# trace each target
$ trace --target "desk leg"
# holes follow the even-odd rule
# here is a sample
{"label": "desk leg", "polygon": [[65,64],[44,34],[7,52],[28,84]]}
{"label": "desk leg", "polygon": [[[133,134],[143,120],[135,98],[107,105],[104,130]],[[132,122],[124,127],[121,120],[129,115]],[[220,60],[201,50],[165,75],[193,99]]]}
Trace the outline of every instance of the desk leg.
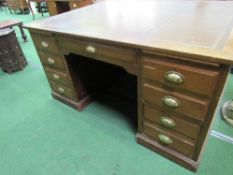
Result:
{"label": "desk leg", "polygon": [[33,18],[33,20],[35,20],[35,16],[33,10],[32,10],[30,2],[32,1],[29,0],[27,1],[30,12],[31,11]]}
{"label": "desk leg", "polygon": [[12,14],[11,8],[8,7],[11,14]]}
{"label": "desk leg", "polygon": [[22,24],[20,24],[19,27],[22,37],[25,43],[27,40],[27,36],[26,36],[22,27]]}

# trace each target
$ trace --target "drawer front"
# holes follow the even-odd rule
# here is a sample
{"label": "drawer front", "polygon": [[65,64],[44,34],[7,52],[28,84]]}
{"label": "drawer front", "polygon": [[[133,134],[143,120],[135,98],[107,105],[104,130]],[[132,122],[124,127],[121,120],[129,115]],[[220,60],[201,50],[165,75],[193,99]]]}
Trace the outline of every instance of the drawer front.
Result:
{"label": "drawer front", "polygon": [[52,10],[54,10],[55,12],[56,8],[56,3],[54,2],[45,2],[47,3],[47,7],[49,11]]}
{"label": "drawer front", "polygon": [[144,123],[143,130],[145,135],[149,136],[151,138],[163,146],[170,148],[188,157],[192,158],[195,149],[195,145],[194,143],[190,141],[176,136],[171,134],[171,133],[166,132],[147,123]]}
{"label": "drawer front", "polygon": [[47,53],[59,54],[59,50],[56,43],[54,38],[52,36],[39,34],[35,34],[31,33],[32,38],[36,47],[39,51],[43,51]]}
{"label": "drawer front", "polygon": [[168,130],[174,131],[178,133],[188,137],[192,139],[197,139],[200,131],[200,127],[197,125],[191,123],[169,114],[161,111],[159,110],[153,109],[149,107],[144,107],[144,118],[155,123],[163,128],[165,128]]}
{"label": "drawer front", "polygon": [[73,2],[69,2],[69,5],[71,10],[78,8],[78,2],[72,1]]}
{"label": "drawer front", "polygon": [[79,8],[89,5],[93,3],[92,0],[83,0],[79,1],[72,1],[68,4],[70,4],[70,8],[73,9]]}
{"label": "drawer front", "polygon": [[57,10],[56,3],[54,2],[47,2],[47,7],[50,15],[52,16],[57,14]]}
{"label": "drawer front", "polygon": [[68,87],[71,87],[72,89],[72,81],[71,81],[69,76],[67,76],[69,75],[63,72],[59,72],[46,67],[44,67],[45,71],[47,75],[48,79],[58,83],[60,83]]}
{"label": "drawer front", "polygon": [[42,63],[49,66],[54,67],[65,70],[66,69],[63,61],[63,60],[64,59],[59,56],[57,56],[49,54],[42,52],[38,52]]}
{"label": "drawer front", "polygon": [[[219,76],[219,72],[207,70],[201,68],[193,67],[187,65],[183,65],[161,60],[144,58],[143,61],[143,77],[152,80],[157,81],[164,84],[178,88],[184,89],[203,95],[208,96],[212,96],[214,90]],[[200,82],[205,82],[203,83],[198,83]]]}
{"label": "drawer front", "polygon": [[58,10],[50,10],[48,11],[50,16],[53,16],[58,14],[57,11]]}
{"label": "drawer front", "polygon": [[144,84],[143,87],[143,96],[144,100],[151,103],[156,105],[156,106],[160,107],[166,111],[172,112],[176,112],[196,119],[200,121],[203,121],[206,115],[208,109],[209,101],[202,100],[191,97],[177,93],[175,92],[162,89],[156,86],[153,86],[149,84]]}
{"label": "drawer front", "polygon": [[126,62],[135,63],[136,61],[136,51],[134,50],[129,49],[121,47],[104,45],[95,43],[93,42],[89,42],[74,40],[62,37],[60,37],[58,41],[61,48],[65,48],[74,53],[94,58],[101,58],[110,60],[109,59],[109,58],[117,60]]}
{"label": "drawer front", "polygon": [[52,90],[60,94],[61,95],[62,95],[71,99],[77,100],[77,98],[76,94],[74,90],[65,86],[61,84],[50,81],[49,82]]}

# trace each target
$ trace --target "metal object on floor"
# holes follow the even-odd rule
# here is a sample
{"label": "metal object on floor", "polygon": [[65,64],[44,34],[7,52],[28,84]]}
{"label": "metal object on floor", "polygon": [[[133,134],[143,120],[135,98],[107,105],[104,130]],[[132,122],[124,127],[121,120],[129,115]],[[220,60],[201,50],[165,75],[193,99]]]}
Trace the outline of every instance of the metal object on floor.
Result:
{"label": "metal object on floor", "polygon": [[12,73],[23,69],[27,64],[27,62],[20,46],[16,37],[14,30],[9,28],[7,29],[1,29],[0,32],[0,66],[3,72]]}
{"label": "metal object on floor", "polygon": [[225,102],[222,107],[221,111],[222,117],[227,123],[233,127],[233,100],[228,100],[230,101]]}

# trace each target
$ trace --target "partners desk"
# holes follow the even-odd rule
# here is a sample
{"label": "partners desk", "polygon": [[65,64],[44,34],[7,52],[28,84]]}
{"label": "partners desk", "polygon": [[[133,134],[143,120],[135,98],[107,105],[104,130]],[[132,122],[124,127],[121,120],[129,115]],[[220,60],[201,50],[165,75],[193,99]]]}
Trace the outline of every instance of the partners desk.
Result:
{"label": "partners desk", "polygon": [[111,84],[111,80],[116,80],[119,75],[124,74],[123,70],[136,79],[136,85],[130,87],[133,89],[137,88],[138,122],[137,142],[143,145],[192,170],[197,170],[203,148],[213,119],[214,113],[221,96],[230,66],[233,62],[233,35],[232,31],[233,21],[233,1],[175,1],[171,2],[147,1],[114,1],[110,0],[35,22],[25,25],[29,30],[42,63],[52,90],[53,97],[79,110],[83,109],[91,100],[92,96]]}

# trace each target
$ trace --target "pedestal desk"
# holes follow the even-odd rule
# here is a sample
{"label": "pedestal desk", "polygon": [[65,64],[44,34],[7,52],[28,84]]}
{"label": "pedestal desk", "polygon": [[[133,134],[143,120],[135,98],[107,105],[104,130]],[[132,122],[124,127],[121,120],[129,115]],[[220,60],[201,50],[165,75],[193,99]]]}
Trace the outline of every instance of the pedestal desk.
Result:
{"label": "pedestal desk", "polygon": [[138,122],[137,142],[143,145],[192,170],[197,169],[201,155],[215,111],[221,95],[230,66],[233,62],[233,35],[232,31],[233,21],[233,2],[228,1],[178,1],[174,2],[144,1],[114,1],[110,0],[46,19],[38,21],[25,25],[29,30],[49,81],[53,97],[79,110],[83,109],[91,100],[93,94],[106,87],[110,80],[115,80],[122,68],[129,74],[136,77],[137,83],[133,88],[137,88]]}

